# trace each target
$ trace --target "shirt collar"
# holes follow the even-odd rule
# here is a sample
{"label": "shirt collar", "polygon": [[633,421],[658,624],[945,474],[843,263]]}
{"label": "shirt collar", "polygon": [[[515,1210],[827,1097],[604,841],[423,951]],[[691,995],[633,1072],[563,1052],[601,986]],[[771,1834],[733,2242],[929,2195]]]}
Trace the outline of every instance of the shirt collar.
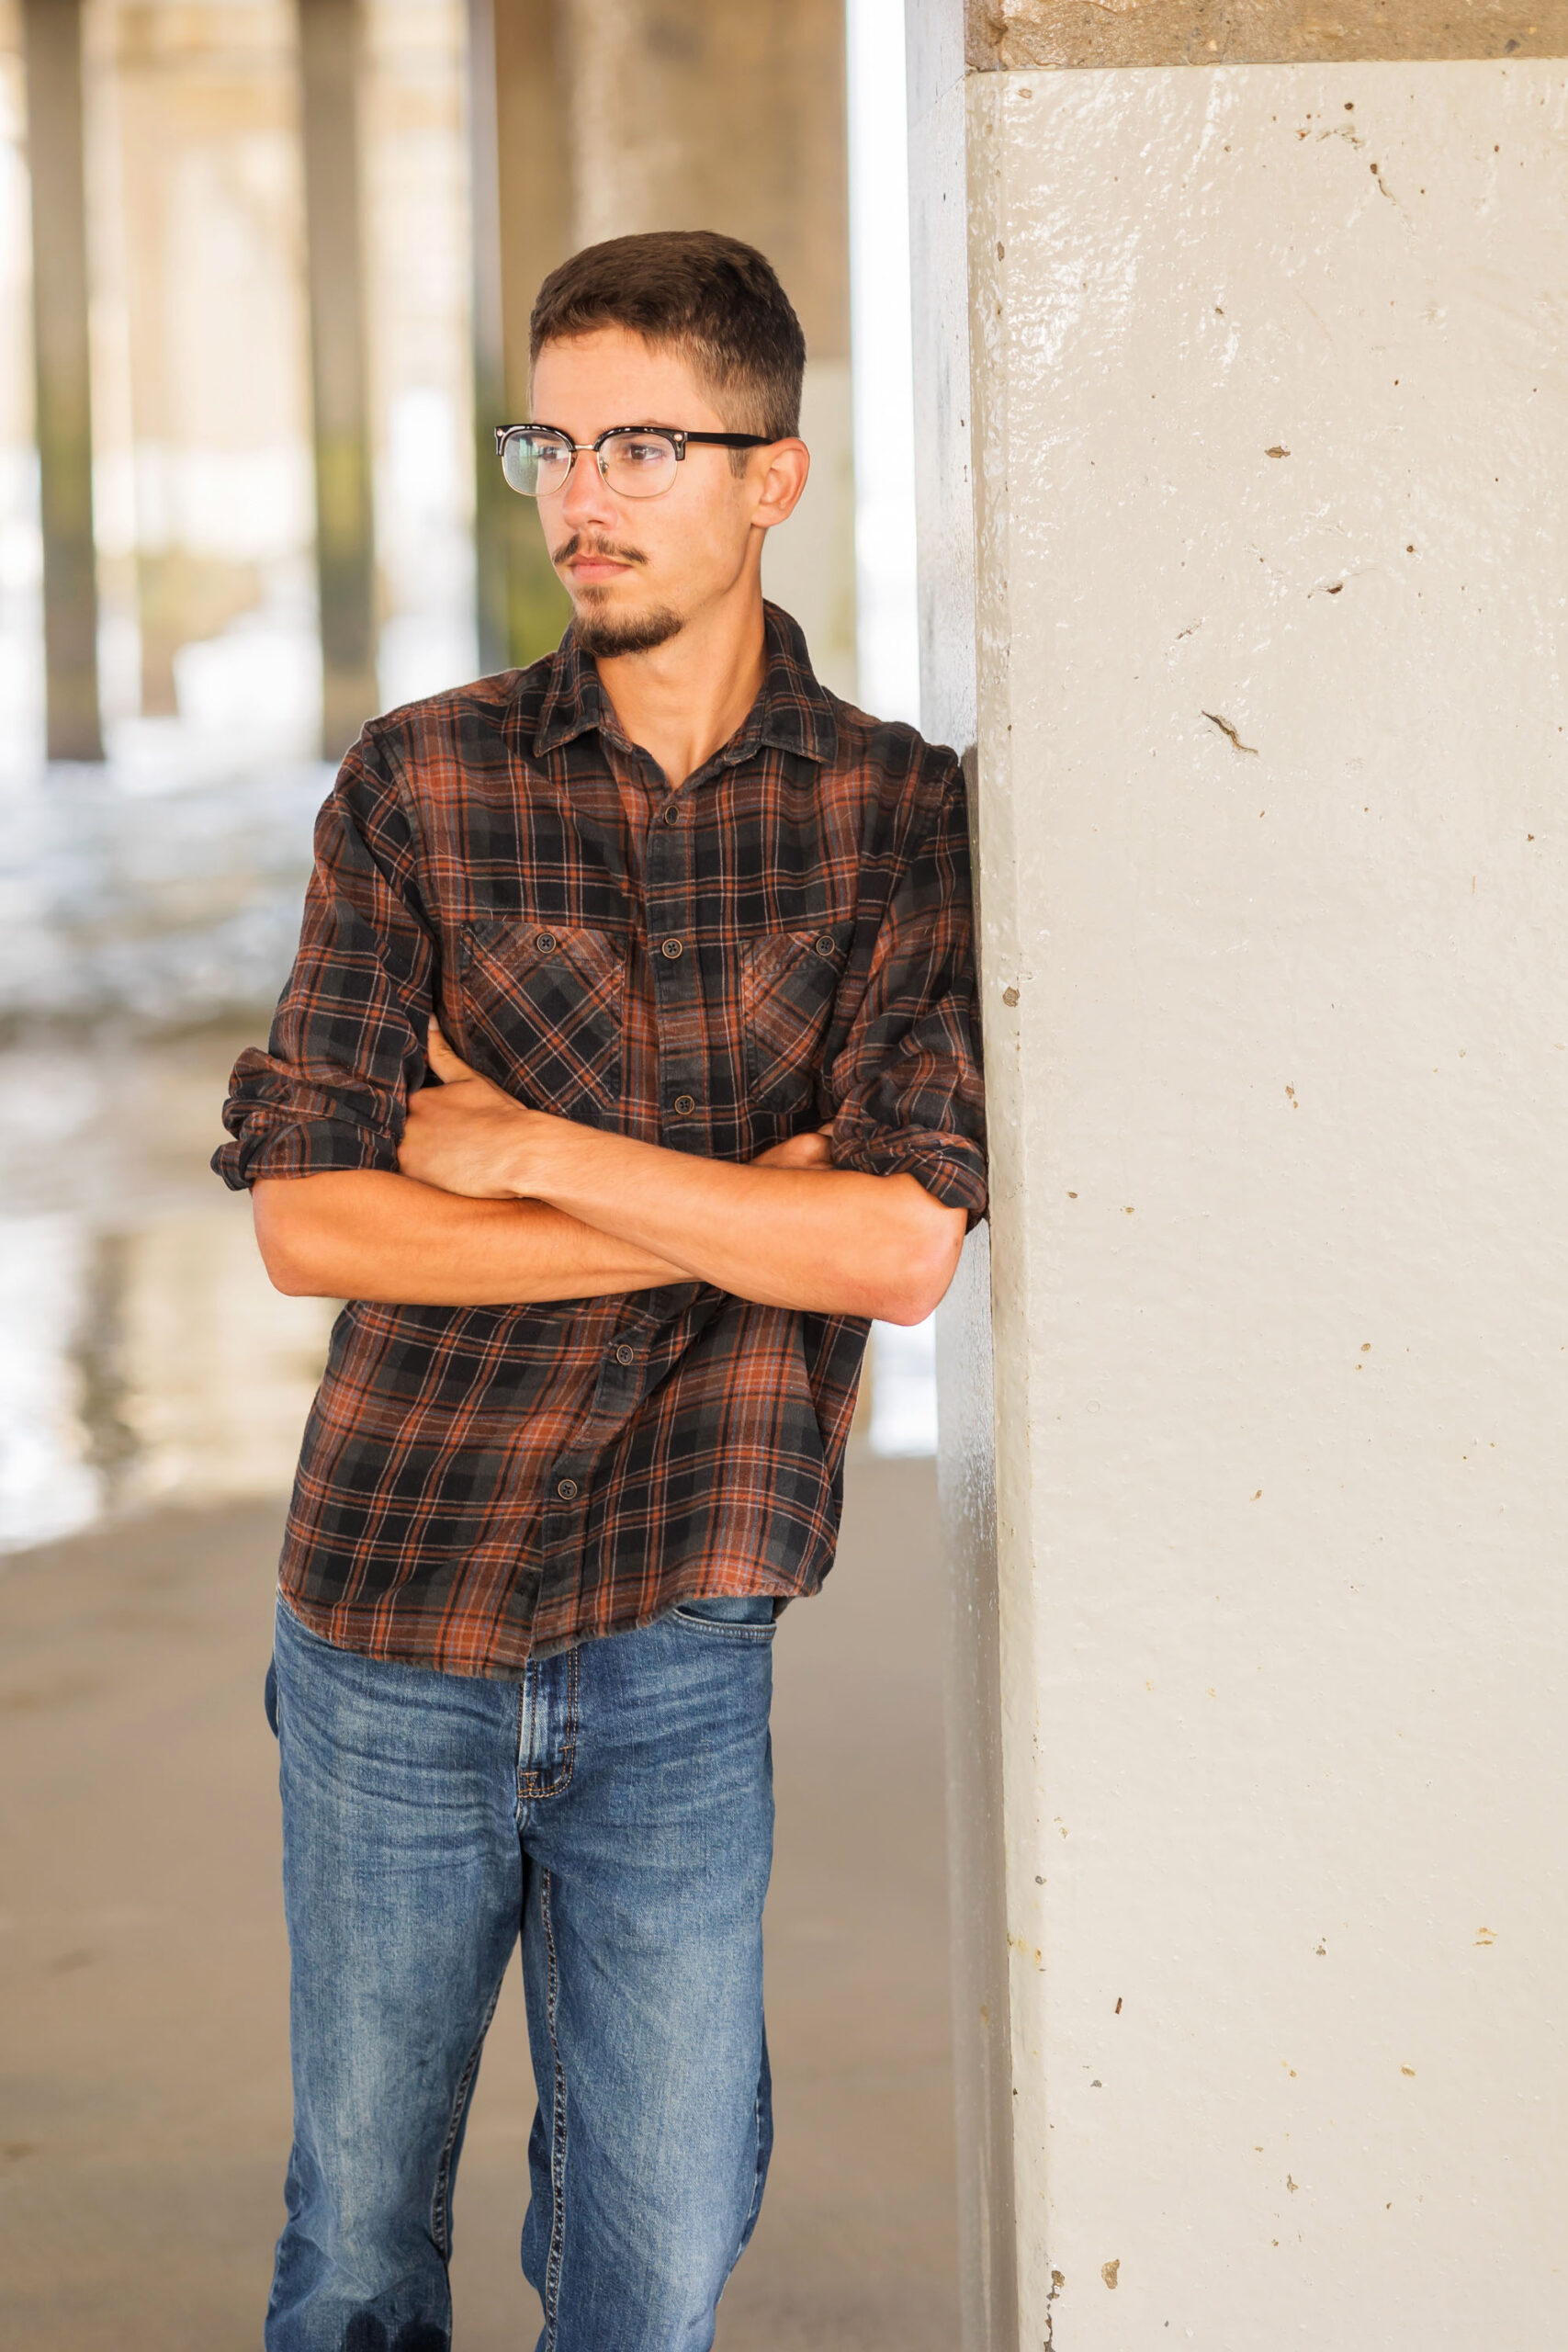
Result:
{"label": "shirt collar", "polygon": [[[832,760],[837,748],[837,725],[832,697],[815,676],[803,633],[796,623],[778,606],[764,605],[766,667],[762,687],[745,721],[720,755],[727,765],[751,755],[763,743],[823,763]],[[550,676],[534,729],[534,752],[537,758],[594,729],[623,747],[626,741],[600,682],[594,662],[579,650],[570,625],[550,662]]]}

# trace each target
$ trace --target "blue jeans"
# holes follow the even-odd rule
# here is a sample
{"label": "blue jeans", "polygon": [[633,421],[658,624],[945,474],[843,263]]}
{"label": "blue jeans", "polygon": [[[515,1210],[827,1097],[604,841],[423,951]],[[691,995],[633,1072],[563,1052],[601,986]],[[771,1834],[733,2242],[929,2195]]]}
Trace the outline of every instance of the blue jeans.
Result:
{"label": "blue jeans", "polygon": [[296,2120],[286,2208],[264,2341],[270,2352],[446,2352],[452,2330],[448,2278],[454,2181],[481,2048],[514,1942],[520,1943],[537,2090],[521,2261],[545,2308],[537,2352],[699,2352],[713,2343],[716,2299],[755,2225],[772,2143],[770,2089],[762,2014],[761,1913],[772,1856],[771,1600],[732,1600],[686,1603],[649,1625],[536,1661],[519,1682],[464,1678],[369,1659],[327,1645],[279,1605],[269,1699],[280,1744]]}

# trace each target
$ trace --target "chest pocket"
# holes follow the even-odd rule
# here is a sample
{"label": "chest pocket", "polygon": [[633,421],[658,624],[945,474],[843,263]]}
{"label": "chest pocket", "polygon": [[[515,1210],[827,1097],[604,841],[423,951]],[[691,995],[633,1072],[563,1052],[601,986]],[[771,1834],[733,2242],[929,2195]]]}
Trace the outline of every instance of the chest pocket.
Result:
{"label": "chest pocket", "polygon": [[587,1112],[617,1114],[621,1107],[626,956],[624,944],[612,934],[579,927],[544,926],[513,917],[468,924],[464,934],[462,985],[465,1021],[472,1046],[489,1065],[487,1072],[532,1107],[581,1119]]}
{"label": "chest pocket", "polygon": [[742,976],[742,1000],[748,1092],[754,1102],[778,1112],[795,1112],[813,1102],[843,961],[841,945],[832,931],[770,933],[745,943]]}

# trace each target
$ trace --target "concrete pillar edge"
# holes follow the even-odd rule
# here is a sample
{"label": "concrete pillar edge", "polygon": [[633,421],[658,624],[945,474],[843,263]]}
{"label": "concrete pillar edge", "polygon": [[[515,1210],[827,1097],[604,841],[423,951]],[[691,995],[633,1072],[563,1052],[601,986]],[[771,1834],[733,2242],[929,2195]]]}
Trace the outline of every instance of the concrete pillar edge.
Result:
{"label": "concrete pillar edge", "polygon": [[1469,61],[1553,57],[1568,54],[1568,0],[1480,0],[1458,9],[1448,0],[1343,0],[1330,12],[1310,0],[965,0],[964,51],[970,71],[1266,63],[1344,63],[1386,61]]}

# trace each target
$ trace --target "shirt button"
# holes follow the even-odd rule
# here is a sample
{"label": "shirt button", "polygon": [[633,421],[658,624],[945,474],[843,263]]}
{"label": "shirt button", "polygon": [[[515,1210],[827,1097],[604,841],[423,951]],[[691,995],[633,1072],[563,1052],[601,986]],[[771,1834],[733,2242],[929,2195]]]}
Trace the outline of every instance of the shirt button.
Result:
{"label": "shirt button", "polygon": [[682,943],[677,938],[666,938],[661,944],[661,953],[666,959],[673,960],[678,959],[683,952]]}
{"label": "shirt button", "polygon": [[615,1361],[622,1365],[629,1365],[635,1361],[636,1351],[631,1346],[623,1343],[617,1346],[615,1351]]}
{"label": "shirt button", "polygon": [[536,935],[535,944],[536,951],[543,955],[549,955],[553,953],[558,944],[556,935],[548,932],[542,932]]}
{"label": "shirt button", "polygon": [[833,957],[837,951],[836,942],[831,934],[824,933],[818,935],[813,944],[818,956],[825,959]]}
{"label": "shirt button", "polygon": [[678,805],[671,801],[666,804],[661,813],[663,822],[667,825],[674,825],[680,821],[681,812]]}
{"label": "shirt button", "polygon": [[675,1098],[673,1105],[674,1114],[682,1117],[690,1114],[695,1108],[694,1097],[684,1093]]}
{"label": "shirt button", "polygon": [[570,1478],[563,1478],[557,1483],[557,1495],[563,1500],[570,1501],[575,1498],[579,1492],[578,1482]]}

